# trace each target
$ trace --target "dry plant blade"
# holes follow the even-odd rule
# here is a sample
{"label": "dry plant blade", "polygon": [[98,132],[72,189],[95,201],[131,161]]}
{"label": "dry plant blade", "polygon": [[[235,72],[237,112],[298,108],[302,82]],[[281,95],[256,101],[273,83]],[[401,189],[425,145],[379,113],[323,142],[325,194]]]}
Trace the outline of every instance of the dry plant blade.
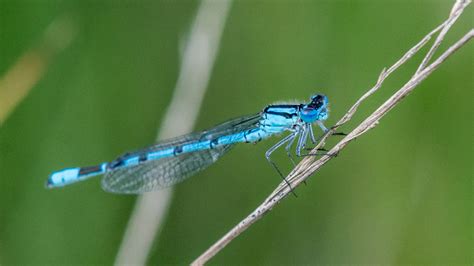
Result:
{"label": "dry plant blade", "polygon": [[451,11],[449,18],[446,22],[446,24],[441,31],[431,48],[419,66],[416,72],[416,74],[417,74],[423,70],[426,66],[436,51],[439,47],[442,41],[451,27],[461,15],[467,5],[469,5],[471,1],[469,0],[457,0],[454,5]]}
{"label": "dry plant blade", "polygon": [[21,102],[45,75],[52,60],[60,52],[69,46],[76,37],[78,30],[78,25],[72,20],[63,15],[53,20],[49,26],[45,30],[38,43],[23,53],[17,60],[0,78],[0,127],[5,122],[15,109]]}
{"label": "dry plant blade", "polygon": [[[379,120],[401,101],[405,97],[445,61],[450,56],[468,42],[474,37],[474,30],[471,30],[443,53],[432,63],[428,65],[428,63],[444,38],[450,28],[461,14],[466,7],[470,4],[470,0],[457,0],[448,19],[428,34],[387,70],[382,71],[375,85],[365,93],[331,129],[326,133],[312,152],[315,152],[324,145],[325,140],[334,133],[336,129],[350,120],[361,103],[380,88],[385,79],[415,54],[432,38],[435,33],[441,31],[431,48],[420,64],[416,72],[405,85],[401,88],[339,142],[332,147],[328,154],[321,157],[317,160],[311,156],[307,157],[300,162],[287,177],[293,189],[303,182],[332,158],[342,150],[347,144],[376,126]],[[240,222],[196,259],[191,265],[202,265],[214,256],[229,243],[267,213],[278,203],[292,191],[285,182],[282,182],[256,209]]]}

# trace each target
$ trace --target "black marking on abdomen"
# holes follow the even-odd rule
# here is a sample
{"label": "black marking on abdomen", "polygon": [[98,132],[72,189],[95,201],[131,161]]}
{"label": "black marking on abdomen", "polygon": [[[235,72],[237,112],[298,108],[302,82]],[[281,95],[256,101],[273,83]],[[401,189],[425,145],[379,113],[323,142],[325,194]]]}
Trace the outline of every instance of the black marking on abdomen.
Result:
{"label": "black marking on abdomen", "polygon": [[109,169],[113,169],[117,167],[122,166],[124,162],[121,158],[119,158],[109,163],[108,167]]}
{"label": "black marking on abdomen", "polygon": [[132,153],[127,152],[108,164],[108,167],[106,168],[113,169],[119,167],[123,165],[125,160],[130,157],[131,154],[132,156]]}
{"label": "black marking on abdomen", "polygon": [[173,154],[176,155],[177,155],[183,152],[183,147],[181,146],[176,146],[173,151]]}
{"label": "black marking on abdomen", "polygon": [[86,175],[91,173],[100,172],[101,170],[101,166],[99,165],[95,166],[93,166],[80,168],[79,172],[79,176]]}
{"label": "black marking on abdomen", "polygon": [[139,162],[142,162],[147,161],[147,155],[144,153],[143,153],[139,155]]}
{"label": "black marking on abdomen", "polygon": [[216,138],[212,140],[211,140],[209,145],[210,149],[212,149],[219,144],[219,140],[220,139]]}
{"label": "black marking on abdomen", "polygon": [[244,132],[244,137],[245,143],[249,143],[249,141],[247,139],[247,133],[251,132],[250,131],[250,130]]}

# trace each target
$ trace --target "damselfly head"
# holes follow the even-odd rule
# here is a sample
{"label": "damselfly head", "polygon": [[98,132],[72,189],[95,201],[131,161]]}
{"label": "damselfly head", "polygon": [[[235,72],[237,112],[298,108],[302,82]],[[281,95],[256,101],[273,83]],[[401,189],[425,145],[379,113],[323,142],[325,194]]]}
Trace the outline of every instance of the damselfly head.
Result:
{"label": "damselfly head", "polygon": [[326,120],[328,117],[328,99],[325,95],[319,94],[311,96],[311,102],[302,106],[300,113],[300,116],[303,121],[308,123],[312,123],[317,121]]}

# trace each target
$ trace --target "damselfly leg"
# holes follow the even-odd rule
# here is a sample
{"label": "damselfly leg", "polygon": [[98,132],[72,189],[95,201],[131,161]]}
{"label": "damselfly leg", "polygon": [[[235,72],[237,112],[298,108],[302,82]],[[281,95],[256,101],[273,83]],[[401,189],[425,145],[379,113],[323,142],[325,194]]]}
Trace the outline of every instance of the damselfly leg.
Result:
{"label": "damselfly leg", "polygon": [[317,142],[315,137],[314,134],[313,128],[311,124],[308,124],[309,133],[311,140],[312,144],[315,145],[316,145]]}
{"label": "damselfly leg", "polygon": [[296,132],[292,133],[293,137],[289,140],[287,145],[286,145],[285,149],[287,153],[287,155],[290,159],[291,163],[292,162],[294,168],[296,166],[296,162],[295,162],[291,153],[291,146],[293,145],[294,141],[299,133],[299,131],[294,131]]}
{"label": "damselfly leg", "polygon": [[308,132],[307,127],[306,125],[300,128],[300,137],[297,144],[296,150],[296,154],[299,158],[301,154],[301,150],[305,147],[309,131]]}
{"label": "damselfly leg", "polygon": [[295,131],[281,140],[269,149],[265,154],[265,156],[267,160],[273,167],[278,173],[282,179],[283,179],[290,189],[294,196],[297,196],[293,189],[291,185],[274,162],[272,161],[270,157],[273,152],[287,142],[293,142],[293,141],[298,133],[298,131]]}

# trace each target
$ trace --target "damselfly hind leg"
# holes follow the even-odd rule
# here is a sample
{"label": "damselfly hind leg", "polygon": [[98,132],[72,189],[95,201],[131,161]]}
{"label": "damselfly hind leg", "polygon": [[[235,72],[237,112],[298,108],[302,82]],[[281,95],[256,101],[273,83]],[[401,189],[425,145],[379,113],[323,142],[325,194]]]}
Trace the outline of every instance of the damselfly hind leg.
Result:
{"label": "damselfly hind leg", "polygon": [[[293,134],[293,139],[292,137],[290,141],[289,139],[287,146],[286,145],[285,149],[289,158],[293,165],[293,167],[296,167],[296,162],[295,162],[291,153],[291,147],[294,142],[294,141],[299,133],[299,131],[295,131]],[[307,184],[306,181],[304,181],[302,182],[306,185]]]}
{"label": "damselfly hind leg", "polygon": [[283,179],[290,189],[290,190],[295,197],[297,197],[296,193],[294,192],[292,187],[288,180],[286,179],[280,170],[277,166],[271,159],[270,157],[273,152],[287,142],[291,141],[295,138],[296,134],[297,133],[292,133],[281,140],[269,149],[265,154],[265,156],[268,162],[270,163],[280,176]]}
{"label": "damselfly hind leg", "polygon": [[297,131],[296,131],[289,136],[292,136],[288,142],[288,143],[285,148],[286,152],[287,152],[287,156],[289,157],[291,162],[292,162],[294,168],[296,165],[296,164],[291,153],[291,147],[293,144],[295,139],[299,132]]}

